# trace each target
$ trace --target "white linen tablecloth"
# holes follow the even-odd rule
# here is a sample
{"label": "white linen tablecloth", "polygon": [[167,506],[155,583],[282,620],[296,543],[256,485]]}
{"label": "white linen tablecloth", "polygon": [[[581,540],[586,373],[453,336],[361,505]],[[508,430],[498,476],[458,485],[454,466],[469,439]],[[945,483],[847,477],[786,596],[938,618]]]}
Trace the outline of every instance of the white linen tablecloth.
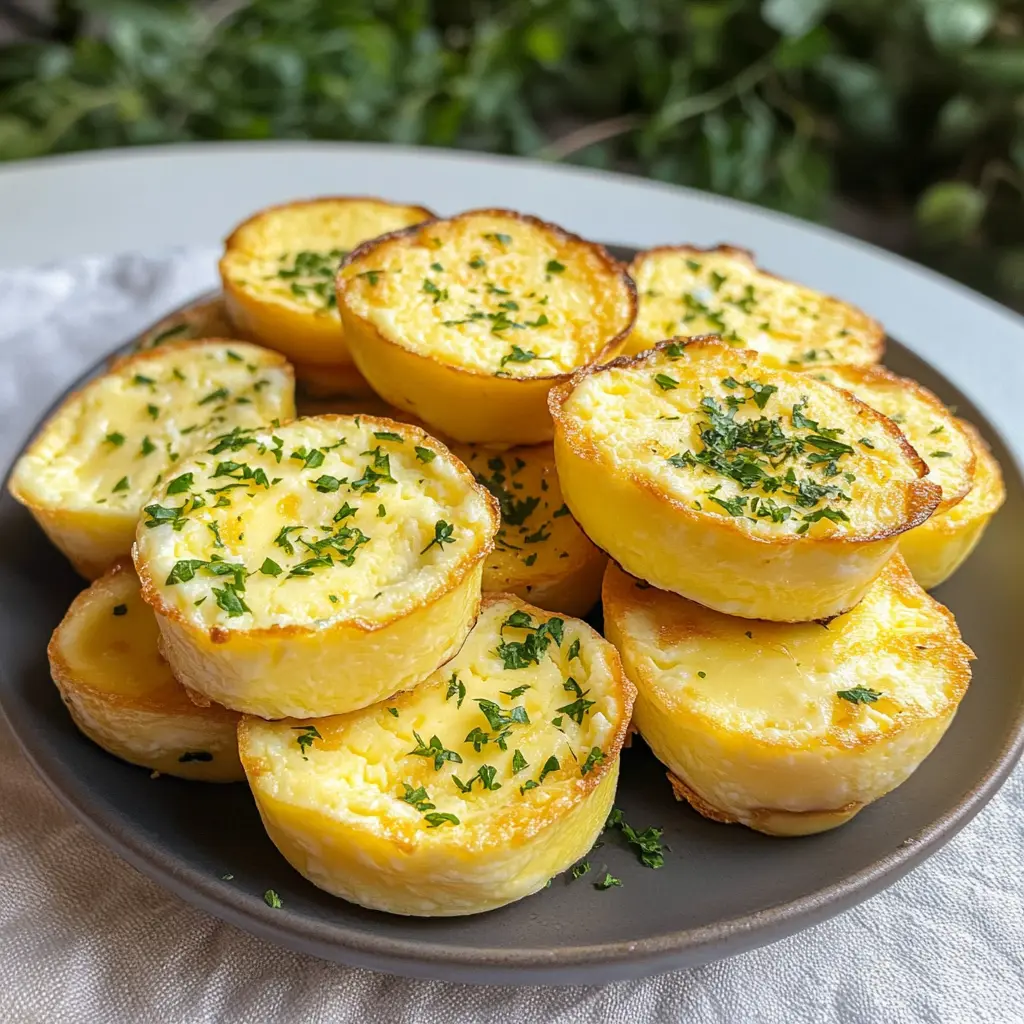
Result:
{"label": "white linen tablecloth", "polygon": [[[943,1022],[1024,1022],[1024,770],[1018,769],[988,807],[937,855],[886,892],[835,919],[769,947],[706,967],[606,986],[555,989],[482,987],[410,981],[321,961],[274,947],[192,908],[119,860],[65,812],[21,756],[6,725],[0,723],[0,1016],[2,1024],[92,1022],[121,1024],[278,1021],[447,1024],[486,1021],[602,1024],[606,1021],[767,1022]],[[214,252],[208,250],[78,261],[68,265],[0,273],[0,458],[7,464],[42,411],[86,366],[168,310],[215,284]]]}

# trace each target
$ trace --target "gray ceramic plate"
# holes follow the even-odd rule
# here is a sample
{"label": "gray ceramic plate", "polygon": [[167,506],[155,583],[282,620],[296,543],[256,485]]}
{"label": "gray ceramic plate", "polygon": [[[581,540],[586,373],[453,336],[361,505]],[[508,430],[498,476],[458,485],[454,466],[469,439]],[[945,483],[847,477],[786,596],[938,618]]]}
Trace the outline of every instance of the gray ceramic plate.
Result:
{"label": "gray ceramic plate", "polygon": [[[82,583],[4,488],[0,503],[0,704],[31,761],[58,797],[94,834],[145,873],[199,907],[271,941],[328,959],[419,977],[494,983],[598,983],[709,961],[769,942],[829,917],[889,885],[952,837],[986,803],[1013,767],[1024,741],[1024,691],[1018,645],[1019,610],[1024,604],[1024,484],[1004,444],[977,409],[949,383],[897,343],[890,340],[886,365],[927,385],[983,431],[1004,468],[1009,499],[971,560],[936,596],[954,610],[965,638],[978,655],[973,684],[940,747],[905,785],[832,833],[795,840],[771,839],[742,828],[711,823],[673,800],[662,769],[640,742],[625,753],[617,803],[634,826],[659,825],[670,850],[662,870],[645,869],[610,833],[590,861],[622,878],[624,887],[597,892],[586,877],[575,882],[556,877],[550,888],[507,908],[465,919],[412,920],[364,910],[323,894],[291,869],[267,839],[246,787],[193,784],[148,773],[105,754],[76,731],[49,678],[45,649],[50,634]],[[269,909],[261,897],[268,887],[280,893],[283,909]]]}

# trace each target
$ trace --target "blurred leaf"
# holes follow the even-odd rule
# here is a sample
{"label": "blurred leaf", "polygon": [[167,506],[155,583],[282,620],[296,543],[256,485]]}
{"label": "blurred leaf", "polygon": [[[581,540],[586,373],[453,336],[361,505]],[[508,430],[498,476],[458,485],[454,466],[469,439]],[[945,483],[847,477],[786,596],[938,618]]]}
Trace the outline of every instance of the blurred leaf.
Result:
{"label": "blurred leaf", "polygon": [[972,97],[962,94],[951,97],[941,108],[937,120],[935,141],[938,146],[944,148],[961,147],[970,139],[984,129],[986,120],[985,112]]}
{"label": "blurred leaf", "polygon": [[763,0],[761,7],[763,17],[766,23],[784,35],[792,37],[803,36],[821,21],[832,5],[832,0]]}
{"label": "blurred leaf", "polygon": [[964,48],[976,44],[987,34],[993,23],[996,12],[995,6],[987,0],[921,0],[924,11],[924,21],[929,34],[937,47],[944,49]]}
{"label": "blurred leaf", "polygon": [[783,40],[774,52],[773,61],[776,67],[782,70],[796,69],[810,65],[832,50],[833,43],[832,36],[824,26],[819,26],[803,35]]}
{"label": "blurred leaf", "polygon": [[966,68],[978,79],[993,85],[1018,89],[1024,88],[1024,46],[1019,45],[996,48],[986,48],[968,52],[961,56]]}
{"label": "blurred leaf", "polygon": [[949,181],[933,184],[920,197],[915,211],[917,223],[923,237],[928,241],[934,243],[963,241],[971,235],[980,225],[986,206],[986,200],[980,190],[964,182]]}
{"label": "blurred leaf", "polygon": [[894,136],[896,123],[895,106],[892,94],[888,91],[881,71],[872,65],[840,55],[826,55],[817,63],[820,75],[833,86],[843,106],[844,113],[850,124],[859,133],[877,140],[887,140]]}
{"label": "blurred leaf", "polygon": [[525,39],[526,48],[532,57],[542,64],[549,65],[557,64],[563,57],[565,50],[565,40],[563,34],[555,24],[548,22],[538,22],[530,27],[527,31]]}

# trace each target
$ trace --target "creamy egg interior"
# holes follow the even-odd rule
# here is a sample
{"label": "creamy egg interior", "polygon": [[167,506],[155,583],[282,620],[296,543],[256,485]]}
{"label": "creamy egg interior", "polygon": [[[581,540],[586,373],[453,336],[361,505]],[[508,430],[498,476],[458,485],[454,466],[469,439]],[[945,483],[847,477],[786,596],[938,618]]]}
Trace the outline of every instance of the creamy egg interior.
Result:
{"label": "creamy egg interior", "polygon": [[657,248],[638,254],[629,268],[638,288],[639,313],[625,350],[636,353],[666,338],[717,333],[736,347],[756,350],[767,364],[784,367],[812,367],[831,364],[871,364],[881,359],[885,338],[881,326],[856,307],[759,269],[748,251],[728,246],[705,250],[687,246]]}
{"label": "creamy egg interior", "polygon": [[77,726],[92,740],[117,757],[164,774],[205,781],[226,782],[244,779],[237,752],[236,731],[239,714],[213,704],[202,708],[191,701],[158,652],[158,628],[152,611],[141,598],[138,578],[129,564],[121,562],[77,597],[53,635],[48,650],[52,676]]}
{"label": "creamy egg interior", "polygon": [[501,525],[484,566],[483,583],[484,591],[512,593],[549,610],[582,616],[598,602],[606,556],[583,534],[563,500],[551,445],[522,446],[503,451],[453,443],[452,450],[500,503]]}
{"label": "creamy egg interior", "polygon": [[237,427],[246,428],[294,416],[294,382],[290,367],[279,355],[243,342],[199,341],[139,353],[116,363],[109,371],[66,400],[44,426],[17,463],[9,485],[14,496],[29,507],[51,539],[85,576],[95,577],[129,551],[141,509],[149,492],[171,477],[176,464],[213,437]]}
{"label": "creamy egg interior", "polygon": [[247,718],[238,728],[243,763],[268,832],[288,860],[314,884],[354,902],[394,913],[433,916],[468,914],[498,907],[535,891],[589,850],[604,824],[614,795],[619,755],[634,695],[611,646],[581,621],[551,616],[510,596],[487,596],[480,618],[459,655],[415,689],[353,714],[317,720],[269,723]]}
{"label": "creamy egg interior", "polygon": [[513,378],[552,377],[586,363],[613,345],[617,351],[619,336],[633,321],[633,295],[626,278],[603,249],[535,219],[504,211],[476,211],[446,220],[434,221],[363,248],[341,271],[338,284],[348,309],[374,326],[388,340],[414,352],[472,372]]}

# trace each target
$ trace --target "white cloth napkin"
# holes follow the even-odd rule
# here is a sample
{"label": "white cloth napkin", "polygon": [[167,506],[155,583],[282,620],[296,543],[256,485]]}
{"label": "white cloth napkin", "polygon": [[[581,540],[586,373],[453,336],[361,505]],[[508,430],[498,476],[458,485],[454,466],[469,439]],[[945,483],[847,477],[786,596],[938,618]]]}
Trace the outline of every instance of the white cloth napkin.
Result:
{"label": "white cloth napkin", "polygon": [[[836,919],[769,947],[706,967],[606,986],[556,989],[482,987],[410,981],[328,963],[274,947],[190,907],[119,860],[66,814],[21,756],[7,726],[0,728],[0,1022],[174,1024],[282,1021],[448,1024],[483,1021],[603,1024],[610,1021],[763,1022],[942,1022],[1024,1022],[1024,770],[1019,769],[979,817],[922,867],[884,893]],[[90,363],[170,309],[216,283],[212,250],[86,260],[62,266],[0,273],[0,461],[8,463],[44,408]]]}

